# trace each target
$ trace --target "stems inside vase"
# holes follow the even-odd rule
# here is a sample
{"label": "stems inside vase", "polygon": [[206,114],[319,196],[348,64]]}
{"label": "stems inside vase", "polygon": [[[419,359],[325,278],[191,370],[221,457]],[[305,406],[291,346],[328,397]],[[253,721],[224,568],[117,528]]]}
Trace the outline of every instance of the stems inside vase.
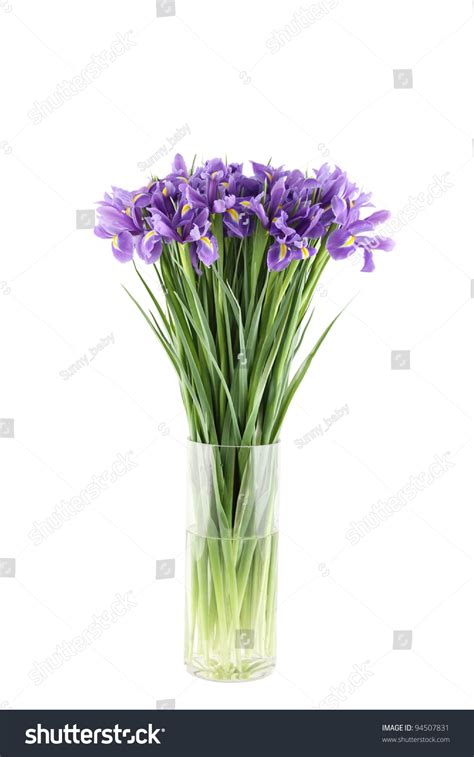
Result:
{"label": "stems inside vase", "polygon": [[250,680],[268,675],[274,669],[276,640],[275,627],[277,573],[278,445],[241,448],[206,445],[190,443],[190,482],[187,541],[187,599],[185,657],[188,670],[198,676],[214,680]]}

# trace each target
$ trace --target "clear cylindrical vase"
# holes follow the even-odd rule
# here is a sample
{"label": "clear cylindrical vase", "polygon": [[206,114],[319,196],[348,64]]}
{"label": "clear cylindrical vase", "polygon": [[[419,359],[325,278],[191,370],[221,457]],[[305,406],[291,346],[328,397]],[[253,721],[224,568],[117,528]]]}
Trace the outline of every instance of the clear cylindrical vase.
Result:
{"label": "clear cylindrical vase", "polygon": [[188,501],[187,515],[185,663],[189,673],[205,679],[219,681],[253,680],[269,675],[275,667],[278,527],[279,444],[242,447],[212,445],[189,442]]}

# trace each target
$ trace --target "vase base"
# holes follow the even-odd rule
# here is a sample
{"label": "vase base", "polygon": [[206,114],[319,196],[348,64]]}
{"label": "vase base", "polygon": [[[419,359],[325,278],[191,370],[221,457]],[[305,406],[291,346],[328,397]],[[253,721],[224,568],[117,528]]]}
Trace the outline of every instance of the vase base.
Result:
{"label": "vase base", "polygon": [[238,665],[222,665],[211,661],[197,660],[194,658],[192,662],[185,665],[188,673],[203,680],[219,682],[232,682],[253,681],[262,679],[270,675],[275,669],[275,659],[263,659],[259,658],[246,660]]}

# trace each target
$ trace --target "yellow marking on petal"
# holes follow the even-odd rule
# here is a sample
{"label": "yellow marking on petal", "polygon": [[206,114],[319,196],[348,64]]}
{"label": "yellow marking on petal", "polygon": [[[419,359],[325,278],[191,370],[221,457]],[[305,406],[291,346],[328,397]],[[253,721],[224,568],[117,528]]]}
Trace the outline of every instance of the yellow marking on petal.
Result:
{"label": "yellow marking on petal", "polygon": [[250,201],[244,200],[245,201],[241,201],[241,205],[245,207],[251,206],[250,205]]}
{"label": "yellow marking on petal", "polygon": [[129,207],[127,207],[125,211],[125,214],[130,217],[131,215],[131,208]]}
{"label": "yellow marking on petal", "polygon": [[227,188],[229,183],[230,182],[222,182],[222,185]]}
{"label": "yellow marking on petal", "polygon": [[119,250],[118,241],[118,234],[116,234],[113,236],[112,243],[115,248],[115,249]]}
{"label": "yellow marking on petal", "polygon": [[178,176],[177,179],[180,180],[184,181],[185,183],[189,183],[189,181],[186,177],[180,176]]}
{"label": "yellow marking on petal", "polygon": [[156,183],[155,181],[151,181],[147,186],[147,189],[151,189],[152,186]]}
{"label": "yellow marking on petal", "polygon": [[239,216],[237,212],[234,208],[229,208],[228,210],[227,208],[227,213],[229,213],[234,221],[237,222],[238,222],[239,218]]}
{"label": "yellow marking on petal", "polygon": [[165,186],[162,191],[163,196],[167,197],[165,196],[167,196],[167,190],[166,186]]}
{"label": "yellow marking on petal", "polygon": [[133,197],[132,202],[134,204],[136,203],[137,199],[145,195],[143,194],[145,193],[138,193]]}
{"label": "yellow marking on petal", "polygon": [[277,221],[277,217],[275,217],[272,219],[272,223],[275,223]]}
{"label": "yellow marking on petal", "polygon": [[208,248],[212,250],[212,244],[209,238],[205,236],[203,236],[200,241],[204,242]]}
{"label": "yellow marking on petal", "polygon": [[270,181],[272,180],[272,174],[270,172],[264,171],[265,174]]}
{"label": "yellow marking on petal", "polygon": [[182,214],[181,212],[182,218],[191,208],[190,204],[186,203],[185,205],[184,203],[182,210]]}
{"label": "yellow marking on petal", "polygon": [[281,261],[282,260],[284,259],[286,255],[286,251],[287,247],[285,244],[280,244],[280,253],[279,257]]}
{"label": "yellow marking on petal", "polygon": [[303,257],[303,259],[305,259],[309,257],[309,250],[306,248],[308,247],[302,247],[301,250]]}
{"label": "yellow marking on petal", "polygon": [[151,231],[149,231],[144,237],[143,241],[148,241],[155,233],[155,231],[153,230]]}
{"label": "yellow marking on petal", "polygon": [[355,237],[352,235],[342,244],[343,248],[345,246],[350,246],[355,241]]}

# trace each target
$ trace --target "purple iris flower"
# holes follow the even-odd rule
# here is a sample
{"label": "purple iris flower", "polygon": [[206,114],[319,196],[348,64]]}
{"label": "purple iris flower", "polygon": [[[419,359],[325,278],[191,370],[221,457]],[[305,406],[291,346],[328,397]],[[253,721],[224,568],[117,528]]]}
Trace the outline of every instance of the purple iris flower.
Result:
{"label": "purple iris flower", "polygon": [[152,264],[156,262],[162,253],[163,247],[162,237],[153,229],[142,234],[136,243],[136,248],[138,256],[148,264]]}
{"label": "purple iris flower", "polygon": [[119,262],[128,262],[133,258],[134,246],[134,239],[132,235],[129,231],[123,231],[112,236],[112,250],[115,257]]}
{"label": "purple iris flower", "polygon": [[269,269],[276,272],[283,270],[291,263],[294,258],[293,256],[294,252],[293,248],[287,242],[282,240],[280,241],[276,240],[268,249],[267,258],[267,264]]}
{"label": "purple iris flower", "polygon": [[218,243],[210,231],[214,217],[221,215],[224,236],[242,239],[250,236],[259,224],[268,234],[267,253],[268,269],[282,272],[292,261],[309,259],[321,249],[316,240],[324,240],[329,254],[336,260],[346,258],[360,248],[364,255],[363,272],[374,270],[373,251],[393,249],[393,242],[377,235],[374,230],[389,217],[387,211],[377,211],[362,220],[359,215],[363,209],[372,205],[370,195],[361,191],[338,166],[331,168],[327,163],[314,171],[314,176],[308,177],[299,170],[290,170],[252,161],[253,175],[244,175],[242,163],[227,163],[219,158],[213,158],[189,171],[183,157],[177,153],[173,161],[171,172],[162,179],[153,178],[149,185],[132,192],[116,187],[99,204],[95,232],[99,237],[111,239],[114,256],[123,263],[131,260],[135,252],[146,263],[155,263],[169,244],[178,243],[187,247],[195,271],[200,274],[200,264],[211,266],[219,256]]}
{"label": "purple iris flower", "polygon": [[284,241],[280,240],[275,241],[270,247],[267,254],[267,263],[270,270],[277,272],[283,270],[294,260],[304,260],[316,254],[317,249],[308,245],[308,240],[295,235],[292,239]]}
{"label": "purple iris flower", "polygon": [[151,216],[151,223],[155,231],[163,237],[167,241],[175,241],[183,244],[189,242],[195,241],[206,234],[210,226],[209,215],[207,208],[193,209],[184,196],[180,201],[172,217],[170,217],[160,210],[153,207],[150,208]]}
{"label": "purple iris flower", "polygon": [[249,203],[249,208],[255,215],[257,217],[264,228],[268,227],[269,220],[263,203],[264,193],[262,192],[256,196],[250,198]]}
{"label": "purple iris flower", "polygon": [[255,176],[261,180],[262,182],[266,182],[267,184],[271,184],[277,181],[280,177],[285,176],[288,172],[283,169],[283,167],[275,168],[268,164],[266,165],[253,161],[251,163]]}
{"label": "purple iris flower", "polygon": [[374,269],[373,256],[373,249],[392,250],[394,245],[393,240],[367,234],[367,232],[373,232],[377,225],[385,222],[390,217],[390,213],[385,210],[375,212],[363,220],[359,219],[359,209],[355,207],[350,208],[340,197],[333,197],[332,206],[335,222],[342,226],[338,229],[332,231],[327,240],[327,249],[332,258],[337,260],[346,258],[358,249],[362,249],[364,254],[364,264],[361,270],[365,272],[370,272]]}
{"label": "purple iris flower", "polygon": [[94,231],[97,236],[104,238],[110,238],[119,233],[126,230],[132,233],[140,233],[143,227],[141,208],[140,202],[134,202],[135,197],[138,201],[142,195],[146,194],[142,189],[134,193],[114,187],[112,191],[112,195],[104,194],[104,200],[99,202],[97,212],[98,223]]}
{"label": "purple iris flower", "polygon": [[199,261],[203,263],[208,267],[212,265],[218,257],[218,247],[216,237],[212,236],[204,236],[190,245],[190,254],[193,267],[198,275],[201,275],[202,271],[200,270]]}
{"label": "purple iris flower", "polygon": [[228,235],[232,237],[243,238],[250,235],[252,229],[251,216],[249,212],[250,208],[250,200],[247,198],[238,199],[233,195],[228,195],[222,199],[215,200],[213,204],[213,209],[214,213],[223,215],[223,223]]}
{"label": "purple iris flower", "polygon": [[190,255],[193,266],[199,273],[199,260],[207,266],[211,265],[218,257],[218,250],[216,238],[209,234],[210,225],[209,212],[206,207],[192,208],[185,195],[181,200],[172,218],[156,208],[150,208],[152,216],[152,224],[157,236],[161,236],[166,242],[175,241],[182,244],[190,243]]}
{"label": "purple iris flower", "polygon": [[172,172],[165,178],[170,182],[178,187],[182,184],[185,184],[189,182],[189,175],[184,158],[180,154],[176,154],[172,164]]}
{"label": "purple iris flower", "polygon": [[308,238],[301,236],[289,223],[288,213],[282,210],[277,217],[273,219],[270,229],[271,236],[275,237],[275,241],[270,247],[267,254],[267,263],[270,270],[276,271],[280,271],[284,269],[294,260],[299,260],[306,259],[316,254],[316,248],[310,247]]}
{"label": "purple iris flower", "polygon": [[94,230],[95,234],[100,237],[112,239],[112,250],[115,257],[121,262],[127,262],[133,258],[134,242],[134,236],[142,233],[144,229],[142,214],[143,203],[149,201],[150,196],[145,188],[132,193],[113,186],[112,195],[105,194],[104,200],[99,202],[97,212],[98,223]]}

